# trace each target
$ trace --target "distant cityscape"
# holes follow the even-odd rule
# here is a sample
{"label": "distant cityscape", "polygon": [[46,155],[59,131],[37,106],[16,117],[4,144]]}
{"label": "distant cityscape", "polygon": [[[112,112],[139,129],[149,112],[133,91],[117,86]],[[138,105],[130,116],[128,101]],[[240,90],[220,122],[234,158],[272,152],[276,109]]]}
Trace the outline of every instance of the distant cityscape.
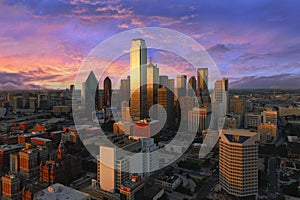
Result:
{"label": "distant cityscape", "polygon": [[148,58],[145,39],[133,39],[131,43],[130,56],[130,76],[120,80],[120,88],[114,89],[110,77],[106,77],[101,84],[92,70],[79,89],[73,85],[64,90],[48,90],[0,91],[0,151],[1,195],[2,199],[22,200],[45,199],[69,199],[134,200],[218,199],[295,199],[300,197],[300,90],[266,89],[230,90],[230,79],[222,77],[214,83],[214,88],[208,89],[210,67],[198,66],[193,76],[188,77],[184,74],[178,74],[176,80],[160,73],[160,68],[155,62],[155,58]]}

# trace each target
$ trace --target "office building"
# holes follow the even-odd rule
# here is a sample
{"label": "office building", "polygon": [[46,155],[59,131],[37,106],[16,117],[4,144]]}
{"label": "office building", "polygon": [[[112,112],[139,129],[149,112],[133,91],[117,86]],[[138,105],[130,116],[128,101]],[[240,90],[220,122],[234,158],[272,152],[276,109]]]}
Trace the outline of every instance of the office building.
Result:
{"label": "office building", "polygon": [[10,158],[10,154],[16,153],[20,151],[23,147],[24,149],[24,145],[1,145],[0,148],[0,171],[5,171],[9,170]]}
{"label": "office building", "polygon": [[230,97],[229,106],[229,112],[232,113],[238,114],[242,116],[244,115],[245,111],[245,100],[242,98],[236,95],[231,98]]}
{"label": "office building", "polygon": [[100,186],[101,189],[106,191],[109,192],[114,192],[116,187],[116,162],[115,164],[117,157],[116,152],[116,148],[114,147],[110,147],[100,146],[100,151],[98,163],[98,179]]}
{"label": "office building", "polygon": [[262,122],[265,123],[271,123],[275,125],[277,125],[277,111],[273,110],[266,110],[261,113],[262,117]]}
{"label": "office building", "polygon": [[208,108],[200,108],[196,107],[192,109],[194,110],[188,112],[188,130],[191,132],[197,133],[201,133],[202,131],[207,129],[209,125],[209,120],[207,119],[208,113],[209,113]]}
{"label": "office building", "polygon": [[177,99],[179,99],[186,96],[187,86],[187,76],[185,75],[178,75],[177,78]]}
{"label": "office building", "polygon": [[197,71],[197,80],[198,82],[197,95],[202,97],[208,94],[208,68],[199,68]]}
{"label": "office building", "polygon": [[183,97],[180,99],[180,103],[181,117],[182,117],[181,120],[187,121],[188,119],[188,113],[193,110],[193,109],[195,105],[195,98],[193,97],[185,96],[187,97]]}
{"label": "office building", "polygon": [[258,125],[262,122],[261,118],[261,114],[255,113],[246,113],[245,116],[244,124],[244,128],[249,129],[257,129]]}
{"label": "office building", "polygon": [[158,90],[157,103],[164,108],[164,111],[160,109],[159,108],[158,113],[159,119],[166,119],[166,123],[165,123],[164,127],[167,128],[171,127],[174,122],[175,115],[174,110],[174,93],[169,89],[165,87],[160,87],[162,88],[158,88]]}
{"label": "office building", "polygon": [[[159,87],[160,82],[159,81],[159,69],[157,66],[152,63],[152,58],[150,58],[150,62],[148,66],[147,67],[147,109],[149,113],[149,109],[154,105],[157,104],[157,90]],[[156,120],[157,116],[157,110],[153,110],[153,116]]]}
{"label": "office building", "polygon": [[260,142],[267,142],[271,143],[274,142],[277,137],[277,127],[276,125],[269,122],[270,123],[263,123],[259,124],[258,128],[258,132],[260,140]]}
{"label": "office building", "polygon": [[191,76],[188,82],[188,96],[197,96],[197,84],[195,76]]}
{"label": "office building", "polygon": [[127,79],[123,79],[121,80],[120,91],[120,101],[122,102],[124,101],[129,102],[130,96],[130,76],[128,76]]}
{"label": "office building", "polygon": [[[223,128],[221,129],[237,129],[241,128],[242,125],[241,120],[241,116],[236,114],[229,114],[225,116],[225,121],[223,125]],[[222,124],[220,124],[219,126],[220,128]]]}
{"label": "office building", "polygon": [[20,178],[14,175],[4,175],[3,177],[2,175],[1,182],[2,180],[1,186],[2,192],[1,192],[3,200],[4,199],[17,200],[21,199],[21,193]]}
{"label": "office building", "polygon": [[39,164],[38,163],[38,152],[36,148],[35,148],[31,145],[27,143],[26,142],[26,147],[19,152],[20,170],[20,176],[26,179],[32,179],[37,177],[38,175]]}
{"label": "office building", "polygon": [[228,79],[226,78],[222,78],[221,80],[217,80],[215,83],[214,94],[214,99],[216,103],[226,104],[226,108],[227,110],[228,98]]}
{"label": "office building", "polygon": [[87,113],[89,113],[91,114],[87,116],[91,116],[92,111],[96,109],[99,109],[99,86],[98,81],[93,71],[91,71],[87,79],[83,84],[82,82],[81,96],[81,100],[83,105],[85,105]]}
{"label": "office building", "polygon": [[168,82],[169,78],[168,80],[168,76],[164,75],[160,75],[159,78],[160,87],[169,87],[169,83]]}
{"label": "office building", "polygon": [[121,185],[120,188],[120,199],[123,200],[138,200],[136,194],[144,188],[144,180],[142,180],[141,176],[133,174],[130,180],[128,180]]}
{"label": "office building", "polygon": [[143,39],[132,39],[132,46],[130,50],[130,113],[134,121],[143,119],[148,116],[147,109],[147,48]]}
{"label": "office building", "polygon": [[219,182],[222,189],[224,191],[235,198],[252,197],[257,196],[258,192],[258,144],[259,138],[258,134],[254,132],[250,132],[246,130],[238,129],[226,130],[222,130],[220,134],[219,165]]}
{"label": "office building", "polygon": [[34,196],[34,199],[45,200],[53,199],[58,200],[74,199],[79,200],[89,200],[91,199],[90,195],[71,188],[58,183],[55,183],[47,188],[40,191]]}
{"label": "office building", "polygon": [[300,107],[279,107],[278,112],[279,116],[282,117],[291,116],[295,115],[296,116],[300,116]]}
{"label": "office building", "polygon": [[112,83],[110,78],[108,77],[107,76],[104,80],[104,105],[106,108],[111,107],[112,90]]}

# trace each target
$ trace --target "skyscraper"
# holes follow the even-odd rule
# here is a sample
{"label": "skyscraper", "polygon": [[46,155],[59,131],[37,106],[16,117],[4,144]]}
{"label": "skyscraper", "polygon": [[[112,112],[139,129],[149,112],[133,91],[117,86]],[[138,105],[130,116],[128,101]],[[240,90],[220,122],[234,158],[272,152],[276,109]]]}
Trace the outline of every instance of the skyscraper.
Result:
{"label": "skyscraper", "polygon": [[143,39],[133,39],[132,42],[132,46],[130,50],[130,113],[133,119],[134,120],[138,120],[146,118],[148,114],[147,113],[147,84],[146,86],[147,80],[147,48]]}
{"label": "skyscraper", "polygon": [[186,92],[187,88],[186,86],[187,76],[185,75],[178,75],[177,78],[177,98],[180,99],[181,97],[185,97],[186,96]]}
{"label": "skyscraper", "polygon": [[259,138],[257,133],[239,129],[231,129],[229,130],[222,130],[220,135],[219,166],[220,175],[219,176],[219,181],[222,189],[232,196],[240,198],[245,197],[256,196],[258,192],[258,144]]}
{"label": "skyscraper", "polygon": [[158,89],[158,104],[164,107],[166,116],[161,116],[165,113],[159,111],[158,116],[160,116],[163,120],[164,118],[166,119],[166,123],[164,127],[166,127],[170,128],[174,122],[174,97],[173,92],[169,89],[165,87],[162,87]]}
{"label": "skyscraper", "polygon": [[95,108],[98,109],[99,95],[99,90],[98,81],[93,71],[91,71],[86,81],[83,83],[82,84],[81,94],[82,104],[86,105],[86,110],[92,112]]}
{"label": "skyscraper", "polygon": [[245,101],[244,99],[240,97],[235,95],[236,96],[234,96],[230,99],[229,106],[229,111],[236,114],[239,114],[243,116],[245,112]]}
{"label": "skyscraper", "polygon": [[199,133],[200,133],[208,128],[209,120],[207,119],[208,111],[206,107],[200,108],[196,107],[192,109],[194,110],[188,112],[188,130],[192,132]]}
{"label": "skyscraper", "polygon": [[[156,64],[155,66],[152,62],[152,58],[150,56],[150,62],[148,66],[147,67],[147,111],[148,109],[148,112],[152,105],[158,104],[157,103],[157,91],[159,84],[159,69]],[[155,116],[153,117],[156,117],[156,111],[153,112],[155,112],[154,114]]]}
{"label": "skyscraper", "polygon": [[130,76],[128,76],[127,79],[123,79],[121,80],[120,91],[120,98],[121,102],[124,101],[125,101],[129,102],[130,88]]}
{"label": "skyscraper", "polygon": [[168,76],[162,75],[158,77],[160,78],[159,79],[160,87],[165,87],[169,86],[168,83]]}
{"label": "skyscraper", "polygon": [[203,97],[203,96],[208,94],[208,68],[198,68],[197,73],[198,88],[197,95]]}
{"label": "skyscraper", "polygon": [[115,189],[116,184],[115,181],[115,173],[116,163],[115,165],[116,159],[116,148],[112,148],[103,146],[100,146],[100,151],[98,163],[98,180],[102,189],[106,191],[113,192]]}
{"label": "skyscraper", "polygon": [[228,80],[227,78],[223,78],[221,79],[216,81],[215,84],[214,93],[214,97],[215,103],[224,104],[225,109],[226,107],[225,114],[228,110],[228,103],[229,99],[228,90]]}
{"label": "skyscraper", "polygon": [[191,76],[188,82],[188,94],[189,96],[193,96],[197,95],[196,80],[195,76]]}
{"label": "skyscraper", "polygon": [[104,80],[104,105],[106,108],[111,107],[111,103],[112,91],[112,83],[109,77],[106,77]]}

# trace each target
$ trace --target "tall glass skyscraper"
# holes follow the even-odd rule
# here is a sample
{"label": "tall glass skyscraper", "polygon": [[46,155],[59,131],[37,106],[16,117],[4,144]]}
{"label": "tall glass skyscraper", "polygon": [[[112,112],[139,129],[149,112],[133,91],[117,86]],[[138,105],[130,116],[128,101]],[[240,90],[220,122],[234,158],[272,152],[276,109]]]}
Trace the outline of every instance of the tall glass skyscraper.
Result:
{"label": "tall glass skyscraper", "polygon": [[[152,62],[152,58],[150,56],[150,62],[148,66],[147,67],[147,108],[148,112],[152,105],[158,104],[157,103],[157,91],[159,84],[159,69],[156,64],[155,66]],[[155,112],[153,117],[156,117],[156,111],[153,112]]]}
{"label": "tall glass skyscraper", "polygon": [[143,39],[132,39],[132,46],[130,50],[130,113],[134,121],[146,118],[148,116],[147,111],[147,48]]}
{"label": "tall glass skyscraper", "polygon": [[203,97],[203,96],[208,94],[208,68],[199,68],[197,71],[198,90],[198,94],[196,95]]}
{"label": "tall glass skyscraper", "polygon": [[108,77],[106,77],[104,81],[104,106],[107,107],[111,107],[111,103],[112,91],[112,83],[110,78]]}

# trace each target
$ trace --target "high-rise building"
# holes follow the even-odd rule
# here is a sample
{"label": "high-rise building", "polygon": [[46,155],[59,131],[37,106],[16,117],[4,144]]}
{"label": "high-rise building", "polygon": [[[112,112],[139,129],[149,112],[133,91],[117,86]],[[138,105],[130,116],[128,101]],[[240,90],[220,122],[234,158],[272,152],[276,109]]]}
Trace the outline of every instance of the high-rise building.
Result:
{"label": "high-rise building", "polygon": [[196,80],[195,76],[191,76],[188,82],[188,95],[191,96],[195,96],[197,95],[197,91]]}
{"label": "high-rise building", "polygon": [[1,181],[2,181],[1,185],[2,193],[2,198],[4,199],[17,200],[21,199],[21,192],[20,179],[14,175],[3,175]]}
{"label": "high-rise building", "polygon": [[277,125],[277,111],[273,110],[266,110],[261,113],[262,117],[262,122],[265,123],[271,123],[275,125]]}
{"label": "high-rise building", "polygon": [[134,121],[135,120],[145,119],[148,115],[147,110],[147,48],[143,39],[132,39],[132,46],[130,50],[130,113]]}
{"label": "high-rise building", "polygon": [[261,122],[261,115],[257,113],[246,113],[245,116],[244,124],[244,128],[248,128],[246,129],[252,128],[257,129],[258,126]]}
{"label": "high-rise building", "polygon": [[100,152],[98,162],[98,180],[100,184],[101,189],[110,192],[114,192],[116,187],[116,148],[114,147],[110,147],[100,146]]}
{"label": "high-rise building", "polygon": [[259,136],[260,138],[260,142],[272,142],[276,139],[277,135],[277,127],[276,125],[269,122],[270,123],[263,123],[259,124],[258,129]]}
{"label": "high-rise building", "polygon": [[110,78],[108,77],[107,76],[104,80],[104,105],[107,109],[107,107],[111,107],[112,90],[112,83]]}
{"label": "high-rise building", "polygon": [[[148,66],[147,67],[147,107],[148,113],[151,106],[157,104],[157,90],[159,86],[159,69],[156,64],[155,66],[152,62],[152,58],[150,56],[150,62]],[[152,117],[156,118],[157,112],[158,111],[154,110],[154,116]]]}
{"label": "high-rise building", "polygon": [[159,78],[160,87],[168,87],[169,85],[168,80],[168,76],[164,75],[160,75]]}
{"label": "high-rise building", "polygon": [[229,114],[225,116],[225,120],[224,124],[221,124],[218,126],[221,127],[223,125],[223,128],[221,129],[236,129],[241,128],[242,125],[241,120],[241,115],[235,114]]}
{"label": "high-rise building", "polygon": [[179,98],[184,97],[186,96],[187,86],[186,88],[187,84],[187,76],[185,75],[178,75],[177,78],[177,99],[181,99]]}
{"label": "high-rise building", "polygon": [[187,97],[182,97],[180,100],[180,104],[181,116],[184,117],[180,119],[186,121],[188,120],[188,115],[189,111],[192,111],[195,105],[195,98],[186,96]]}
{"label": "high-rise building", "polygon": [[219,163],[219,182],[222,189],[230,195],[231,195],[235,198],[250,197],[254,197],[257,195],[258,191],[258,134],[254,132],[250,132],[246,130],[238,129],[231,129],[225,130],[221,130],[220,136]]}
{"label": "high-rise building", "polygon": [[192,109],[194,110],[188,112],[188,130],[192,132],[199,133],[203,132],[202,131],[207,129],[209,124],[209,120],[207,119],[209,111],[207,109],[209,108],[204,108],[206,107],[200,108],[196,107]]}
{"label": "high-rise building", "polygon": [[120,98],[121,102],[124,101],[125,101],[129,102],[130,94],[130,76],[128,76],[127,79],[123,79],[121,80],[120,91]]}
{"label": "high-rise building", "polygon": [[171,92],[171,95],[174,102],[173,103],[173,107],[174,105],[174,104],[177,99],[175,99],[175,80],[173,79],[168,79],[168,86]]}
{"label": "high-rise building", "polygon": [[[174,122],[174,96],[173,92],[169,89],[165,87],[160,87],[162,88],[158,88],[158,101],[157,103],[162,106],[165,110],[165,112],[160,111],[158,112],[158,116],[162,119],[166,119],[166,123],[164,127],[167,128],[167,127],[170,128]],[[163,116],[164,113],[167,116]]]}
{"label": "high-rise building", "polygon": [[231,98],[230,97],[229,106],[229,112],[231,112],[237,114],[244,115],[245,111],[245,100],[242,98],[236,95]]}
{"label": "high-rise building", "polygon": [[208,94],[208,68],[198,68],[197,72],[197,76],[198,86],[197,95],[203,97],[203,96]]}
{"label": "high-rise building", "polygon": [[214,103],[220,106],[218,109],[220,110],[218,111],[220,115],[225,115],[228,111],[229,96],[228,91],[228,79],[226,78],[222,78],[221,80],[218,80],[215,82],[215,86],[213,95]]}
{"label": "high-rise building", "polygon": [[81,94],[82,104],[86,105],[86,109],[88,112],[92,112],[95,108],[98,109],[99,95],[99,88],[98,81],[93,71],[91,71],[86,81],[83,83],[82,84]]}
{"label": "high-rise building", "polygon": [[75,86],[74,85],[70,85],[70,90],[69,88],[70,92],[70,95],[73,95],[73,93],[75,90]]}
{"label": "high-rise building", "polygon": [[20,176],[26,179],[32,179],[38,176],[38,171],[39,167],[38,160],[38,151],[30,145],[31,144],[26,143],[26,148],[25,148],[19,152],[20,172]]}

